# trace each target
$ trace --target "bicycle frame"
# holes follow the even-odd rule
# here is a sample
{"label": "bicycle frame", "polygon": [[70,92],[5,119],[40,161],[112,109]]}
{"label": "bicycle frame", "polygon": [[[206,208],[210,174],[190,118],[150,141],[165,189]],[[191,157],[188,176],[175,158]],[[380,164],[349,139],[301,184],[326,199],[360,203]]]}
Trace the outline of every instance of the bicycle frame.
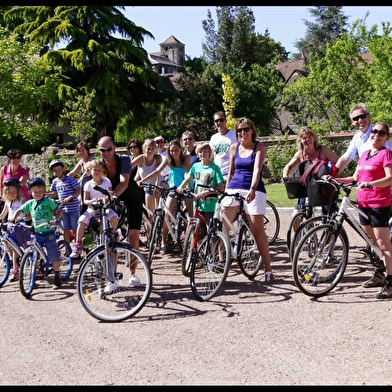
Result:
{"label": "bicycle frame", "polygon": [[380,249],[368,235],[363,229],[358,220],[354,215],[353,211],[350,210],[350,208],[359,214],[366,218],[366,214],[360,210],[354,202],[350,200],[348,196],[343,196],[341,204],[335,218],[342,226],[345,220],[365,241],[372,249],[381,260],[382,258],[382,253]]}

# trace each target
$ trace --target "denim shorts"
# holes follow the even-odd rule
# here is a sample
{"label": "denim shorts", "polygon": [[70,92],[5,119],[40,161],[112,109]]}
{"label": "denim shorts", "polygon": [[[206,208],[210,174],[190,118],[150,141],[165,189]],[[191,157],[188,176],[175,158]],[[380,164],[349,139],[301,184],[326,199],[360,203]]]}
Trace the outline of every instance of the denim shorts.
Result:
{"label": "denim shorts", "polygon": [[40,244],[42,246],[47,250],[48,259],[50,262],[55,261],[60,261],[60,252],[57,243],[56,238],[55,231],[49,231],[51,232],[39,233],[35,232],[37,240]]}
{"label": "denim shorts", "polygon": [[68,213],[63,213],[61,220],[62,224],[62,228],[65,230],[68,229],[72,230],[76,233],[79,215],[79,211],[74,211],[76,212]]}

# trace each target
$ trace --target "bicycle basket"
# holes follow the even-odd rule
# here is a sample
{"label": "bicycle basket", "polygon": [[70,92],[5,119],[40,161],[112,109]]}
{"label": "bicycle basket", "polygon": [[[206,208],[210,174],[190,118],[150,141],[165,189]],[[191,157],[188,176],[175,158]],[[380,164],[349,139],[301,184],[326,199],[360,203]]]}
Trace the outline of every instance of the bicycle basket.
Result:
{"label": "bicycle basket", "polygon": [[309,205],[314,206],[319,206],[332,205],[337,202],[337,198],[338,194],[337,189],[333,184],[326,182],[318,182],[314,179],[308,182],[307,193]]}
{"label": "bicycle basket", "polygon": [[291,199],[307,197],[307,187],[302,184],[297,178],[289,178],[284,182],[288,198]]}

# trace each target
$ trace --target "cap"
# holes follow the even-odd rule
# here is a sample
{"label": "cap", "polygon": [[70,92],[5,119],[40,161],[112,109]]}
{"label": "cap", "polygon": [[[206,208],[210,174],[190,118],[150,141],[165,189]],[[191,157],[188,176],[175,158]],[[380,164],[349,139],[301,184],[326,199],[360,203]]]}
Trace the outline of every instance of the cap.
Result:
{"label": "cap", "polygon": [[164,141],[164,139],[161,135],[154,138],[155,143],[156,142],[161,140]]}

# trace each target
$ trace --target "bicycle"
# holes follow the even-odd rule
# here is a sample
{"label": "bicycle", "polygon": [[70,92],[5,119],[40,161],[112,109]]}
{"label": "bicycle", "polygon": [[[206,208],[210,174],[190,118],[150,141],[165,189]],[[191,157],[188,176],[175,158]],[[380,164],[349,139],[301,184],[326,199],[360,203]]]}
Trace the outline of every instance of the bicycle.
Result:
{"label": "bicycle", "polygon": [[[219,194],[213,218],[210,220],[206,236],[198,247],[192,259],[190,274],[191,288],[193,293],[197,300],[204,301],[211,299],[222,287],[227,277],[232,260],[236,260],[243,275],[252,280],[256,276],[263,264],[262,256],[259,255],[254,237],[250,230],[248,220],[243,208],[244,202],[244,198],[239,193],[231,194],[219,191],[220,189],[206,186],[199,185],[207,188],[211,191],[215,191]],[[225,215],[220,213],[221,209],[221,202],[226,197],[230,197],[240,202],[233,222],[232,224]],[[223,230],[223,222],[223,218],[229,227],[229,236]]]}
{"label": "bicycle", "polygon": [[266,199],[266,213],[264,216],[264,227],[270,245],[274,243],[278,237],[280,230],[280,217],[277,209],[274,204],[270,201]]}
{"label": "bicycle", "polygon": [[16,223],[31,229],[31,240],[29,241],[22,257],[19,272],[19,284],[22,295],[27,298],[30,297],[35,287],[36,280],[42,280],[48,278],[54,271],[52,264],[48,259],[46,250],[38,240],[35,234],[35,229],[41,227],[56,227],[55,235],[57,240],[57,244],[60,252],[60,278],[64,280],[68,279],[72,271],[73,261],[70,255],[72,251],[70,246],[64,239],[59,239],[61,235],[60,227],[60,222],[53,221],[51,222],[42,224],[36,227],[25,224],[22,220]]}
{"label": "bicycle", "polygon": [[349,244],[349,239],[343,225],[345,221],[352,227],[373,251],[369,251],[368,255],[372,264],[377,268],[384,269],[381,250],[366,233],[362,228],[354,213],[365,215],[358,207],[356,203],[349,198],[352,189],[356,187],[356,183],[342,184],[332,178],[327,180],[317,180],[323,186],[332,186],[335,200],[342,189],[344,192],[338,211],[332,215],[327,223],[317,225],[304,234],[295,250],[292,267],[295,282],[300,291],[307,295],[315,297],[320,297],[330,292],[340,281],[344,274],[348,262]]}
{"label": "bicycle", "polygon": [[[159,250],[162,242],[162,231],[164,222],[168,226],[167,251],[170,252],[176,249],[181,253],[183,250],[183,245],[188,219],[188,214],[185,206],[183,200],[185,196],[175,191],[177,187],[166,188],[150,183],[143,184],[151,189],[156,188],[161,194],[159,201],[159,207],[154,210],[150,233],[148,239],[149,252],[147,262],[151,267],[153,258],[157,250]],[[173,213],[166,208],[166,195],[170,192],[174,192],[174,197],[176,200],[176,204]]]}
{"label": "bicycle", "polygon": [[[92,206],[99,211],[100,232],[103,236],[102,243],[90,251],[81,262],[79,274],[77,280],[77,287],[78,297],[83,307],[92,317],[105,322],[118,322],[134,316],[143,308],[149,298],[152,286],[152,276],[150,268],[142,254],[127,243],[117,241],[116,232],[111,233],[110,223],[107,216],[107,209],[111,207],[117,198],[110,192],[96,185],[95,189],[108,196],[107,204],[101,200],[93,203]],[[138,278],[136,285],[135,281],[136,274]]]}
{"label": "bicycle", "polygon": [[204,216],[199,209],[200,200],[196,198],[196,194],[189,191],[183,191],[196,200],[193,217],[189,217],[186,229],[183,250],[183,254],[181,262],[181,269],[183,275],[188,277],[190,275],[190,271],[191,263],[197,249],[198,241],[200,236],[204,234],[201,229],[202,227],[208,228],[208,223]]}
{"label": "bicycle", "polygon": [[20,223],[14,223],[6,222],[2,221],[0,225],[0,288],[4,285],[8,278],[11,270],[12,262],[11,258],[9,254],[9,249],[10,249],[17,254],[19,267],[20,266],[20,262],[23,255],[24,249],[17,244],[12,236],[5,229],[7,225],[17,225]]}

